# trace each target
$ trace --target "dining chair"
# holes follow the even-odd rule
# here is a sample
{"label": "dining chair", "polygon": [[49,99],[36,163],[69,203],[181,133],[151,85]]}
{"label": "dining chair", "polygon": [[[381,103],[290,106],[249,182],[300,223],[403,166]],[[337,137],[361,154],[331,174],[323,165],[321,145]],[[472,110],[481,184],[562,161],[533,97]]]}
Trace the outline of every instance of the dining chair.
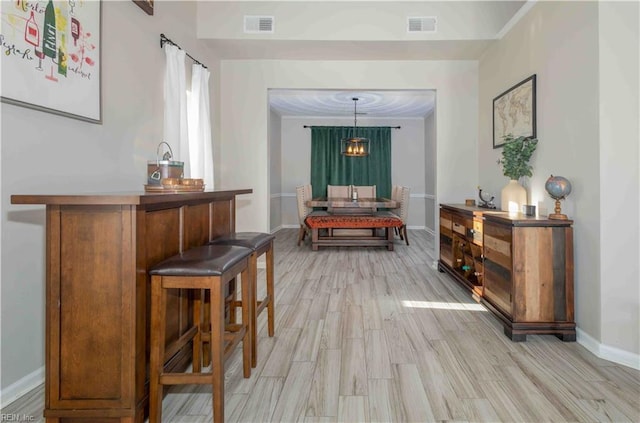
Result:
{"label": "dining chair", "polygon": [[350,198],[350,191],[349,186],[345,185],[327,185],[327,197],[332,198]]}
{"label": "dining chair", "polygon": [[351,187],[357,192],[359,198],[375,198],[377,197],[376,192],[376,185],[372,185],[370,186],[355,186]]}
{"label": "dining chair", "polygon": [[[352,186],[352,189],[357,192],[358,198],[375,198],[377,197],[376,192],[376,185],[372,185],[370,186]],[[376,209],[375,207],[370,210],[373,212],[377,212],[377,207]]]}
{"label": "dining chair", "polygon": [[[396,208],[389,210],[396,215],[400,215],[400,204],[401,200],[402,186],[400,185],[394,185],[392,186],[391,195],[391,199],[396,202],[397,205]],[[399,228],[395,227],[394,230],[395,234],[399,236]]]}
{"label": "dining chair", "polygon": [[398,185],[393,185],[392,188],[391,195],[391,199],[399,203],[400,202],[400,198],[402,186]]}
{"label": "dining chair", "polygon": [[400,204],[399,209],[394,209],[394,213],[400,218],[402,222],[402,226],[399,228],[398,233],[401,239],[405,241],[407,246],[409,244],[407,232],[407,225],[408,213],[410,194],[410,188],[402,186],[398,191],[399,192],[397,200]]}
{"label": "dining chair", "polygon": [[306,234],[310,233],[310,229],[305,222],[305,218],[313,210],[305,205],[306,201],[312,199],[312,187],[309,183],[308,185],[298,186],[296,189],[297,204],[300,227],[298,236],[297,245],[300,246],[300,244],[304,239]]}
{"label": "dining chair", "polygon": [[[346,185],[327,185],[327,198],[345,198],[349,199],[351,196],[350,186]],[[332,207],[328,207],[327,210],[329,213],[334,211]]]}

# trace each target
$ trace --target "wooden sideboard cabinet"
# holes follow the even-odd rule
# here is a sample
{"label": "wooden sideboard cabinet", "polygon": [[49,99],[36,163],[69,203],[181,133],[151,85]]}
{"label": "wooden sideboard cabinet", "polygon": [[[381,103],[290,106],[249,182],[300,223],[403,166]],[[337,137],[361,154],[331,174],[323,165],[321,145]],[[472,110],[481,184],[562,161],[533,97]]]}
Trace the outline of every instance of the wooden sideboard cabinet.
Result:
{"label": "wooden sideboard cabinet", "polygon": [[[443,204],[440,208],[440,270],[451,274],[456,280],[472,290],[489,309],[503,322],[505,334],[515,341],[525,341],[527,334],[553,334],[565,341],[575,341],[574,305],[573,300],[573,232],[571,220],[554,220],[464,206]],[[474,253],[473,245],[481,246],[480,254]],[[469,264],[473,258],[473,265]],[[468,245],[471,251],[469,256]]]}
{"label": "wooden sideboard cabinet", "polygon": [[[47,423],[143,423],[148,407],[150,280],[147,271],[151,266],[170,256],[192,247],[199,246],[235,230],[235,196],[253,192],[246,190],[168,194],[135,193],[82,195],[12,195],[12,204],[46,204],[46,266],[45,417]],[[175,290],[168,301],[166,338],[168,343],[183,335],[190,324],[189,300],[183,291]],[[191,361],[190,347],[167,353],[166,364],[169,369],[184,369]]]}

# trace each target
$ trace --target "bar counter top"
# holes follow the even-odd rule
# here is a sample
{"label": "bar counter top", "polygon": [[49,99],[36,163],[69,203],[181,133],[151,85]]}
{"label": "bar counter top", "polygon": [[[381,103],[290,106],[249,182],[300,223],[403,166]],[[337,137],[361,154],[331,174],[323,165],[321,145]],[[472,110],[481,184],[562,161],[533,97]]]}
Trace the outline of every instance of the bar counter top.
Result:
{"label": "bar counter top", "polygon": [[84,193],[36,194],[29,194],[11,195],[11,204],[74,205],[139,205],[190,201],[194,200],[213,199],[244,194],[252,193],[253,189],[238,189],[236,190],[206,191],[188,192],[177,192],[173,191],[165,192],[150,192],[140,191],[93,193]]}

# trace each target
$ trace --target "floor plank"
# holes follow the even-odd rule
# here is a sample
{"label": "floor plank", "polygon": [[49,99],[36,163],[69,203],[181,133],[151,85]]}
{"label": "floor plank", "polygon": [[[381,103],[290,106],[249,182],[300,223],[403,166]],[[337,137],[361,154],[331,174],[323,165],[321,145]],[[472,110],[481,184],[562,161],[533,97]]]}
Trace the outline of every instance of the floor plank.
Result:
{"label": "floor plank", "polygon": [[330,417],[337,416],[338,408],[340,378],[341,360],[341,349],[324,349],[320,351],[315,371],[311,385],[311,390],[307,404],[306,417]]}

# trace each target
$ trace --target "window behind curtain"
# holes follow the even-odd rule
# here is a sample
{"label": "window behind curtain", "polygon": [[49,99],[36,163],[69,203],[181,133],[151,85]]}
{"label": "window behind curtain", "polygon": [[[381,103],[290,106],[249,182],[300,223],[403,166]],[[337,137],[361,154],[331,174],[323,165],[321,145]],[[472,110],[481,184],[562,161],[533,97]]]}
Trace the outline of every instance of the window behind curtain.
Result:
{"label": "window behind curtain", "polygon": [[341,126],[336,127],[324,126],[314,126],[310,128],[312,133],[311,148],[311,181],[314,197],[327,196],[327,185],[376,185],[377,196],[390,198],[391,194],[391,127],[357,127],[357,136],[369,138],[369,155],[365,157],[348,157],[341,154],[341,139],[353,136],[354,128]]}

